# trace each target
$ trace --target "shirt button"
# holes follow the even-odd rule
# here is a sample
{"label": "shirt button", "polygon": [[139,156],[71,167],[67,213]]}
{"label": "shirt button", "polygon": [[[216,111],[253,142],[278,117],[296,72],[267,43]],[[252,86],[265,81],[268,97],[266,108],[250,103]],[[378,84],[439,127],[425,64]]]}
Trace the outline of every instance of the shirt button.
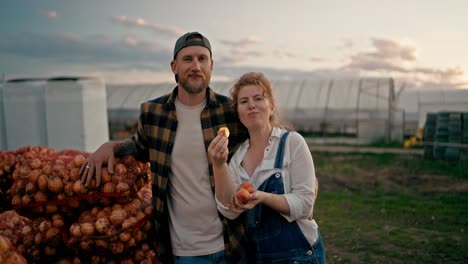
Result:
{"label": "shirt button", "polygon": [[266,151],[268,152],[270,150],[267,146]]}
{"label": "shirt button", "polygon": [[281,174],[280,173],[276,173],[275,176],[276,178],[280,178]]}
{"label": "shirt button", "polygon": [[313,250],[308,250],[306,254],[310,256],[310,254],[311,256],[313,252],[311,251]]}

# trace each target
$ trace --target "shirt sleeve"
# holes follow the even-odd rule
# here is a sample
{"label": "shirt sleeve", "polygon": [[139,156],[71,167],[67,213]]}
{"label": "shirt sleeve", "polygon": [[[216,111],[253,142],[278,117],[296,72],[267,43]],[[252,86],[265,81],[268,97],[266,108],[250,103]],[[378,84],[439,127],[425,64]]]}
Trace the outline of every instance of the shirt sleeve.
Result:
{"label": "shirt sleeve", "polygon": [[146,147],[147,145],[147,141],[143,126],[145,118],[145,114],[146,112],[144,104],[142,104],[140,108],[140,115],[137,124],[137,128],[135,133],[131,138],[135,143],[138,152],[137,157],[140,161],[141,160],[147,161],[149,158]]}
{"label": "shirt sleeve", "polygon": [[220,213],[227,218],[231,220],[232,220],[238,217],[241,214],[232,211],[227,207],[220,202],[217,198],[216,196],[215,199],[217,204],[217,208]]}
{"label": "shirt sleeve", "polygon": [[293,221],[299,219],[307,219],[312,212],[314,204],[316,178],[312,156],[305,140],[300,134],[294,132],[290,135],[288,148],[289,147],[290,160],[287,169],[290,185],[289,193],[286,189],[285,196],[290,209],[290,216],[285,216],[288,221]]}
{"label": "shirt sleeve", "polygon": [[[228,165],[230,174],[233,179],[236,186],[240,185],[241,181],[241,178],[239,174],[239,165],[236,165],[241,163],[238,162],[239,150],[237,150]],[[237,218],[240,214],[232,211],[226,206],[219,201],[215,195],[215,200],[217,204],[217,208],[220,213],[227,218],[232,220],[233,219]]]}

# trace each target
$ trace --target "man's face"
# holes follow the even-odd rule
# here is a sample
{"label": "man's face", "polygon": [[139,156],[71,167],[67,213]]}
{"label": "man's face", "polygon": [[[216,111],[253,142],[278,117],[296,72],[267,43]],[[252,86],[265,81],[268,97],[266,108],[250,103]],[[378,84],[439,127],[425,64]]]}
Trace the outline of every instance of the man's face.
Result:
{"label": "man's face", "polygon": [[178,82],[184,89],[186,91],[191,94],[197,94],[203,92],[208,87],[211,77],[211,73],[213,66],[213,61],[207,48],[202,46],[189,46],[179,51],[175,59],[171,63],[171,67],[174,74],[177,74],[178,78]]}

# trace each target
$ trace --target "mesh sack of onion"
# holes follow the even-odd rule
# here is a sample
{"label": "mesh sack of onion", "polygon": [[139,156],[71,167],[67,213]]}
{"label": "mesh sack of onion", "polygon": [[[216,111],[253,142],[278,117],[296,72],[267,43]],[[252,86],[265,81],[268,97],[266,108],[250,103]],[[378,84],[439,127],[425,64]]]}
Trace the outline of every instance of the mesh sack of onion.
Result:
{"label": "mesh sack of onion", "polygon": [[150,181],[149,164],[137,161],[131,156],[116,159],[113,176],[109,173],[107,167],[102,167],[102,182],[98,187],[94,178],[87,188],[81,181],[80,168],[89,154],[74,150],[66,150],[37,156],[29,155],[20,158],[12,175],[13,181],[10,191],[12,207],[17,210],[20,214],[31,217],[53,214],[59,212],[65,215],[71,216],[84,210],[91,205],[98,204],[106,205],[131,201],[135,196],[138,190]]}

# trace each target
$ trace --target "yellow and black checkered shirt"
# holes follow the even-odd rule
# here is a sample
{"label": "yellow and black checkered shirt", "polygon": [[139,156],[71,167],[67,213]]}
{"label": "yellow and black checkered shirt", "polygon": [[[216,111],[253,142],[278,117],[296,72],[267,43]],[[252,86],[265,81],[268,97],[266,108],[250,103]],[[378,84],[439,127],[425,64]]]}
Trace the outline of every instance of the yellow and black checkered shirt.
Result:
{"label": "yellow and black checkered shirt", "polygon": [[[176,136],[178,122],[176,115],[175,100],[178,92],[177,87],[171,93],[146,102],[141,105],[137,131],[132,138],[136,144],[138,151],[138,159],[150,162],[151,166],[153,199],[154,214],[158,256],[163,263],[172,263],[172,253],[169,234],[167,202],[168,181],[171,168],[171,156]],[[247,137],[247,132],[245,128],[239,121],[237,114],[230,108],[230,101],[228,97],[218,94],[207,88],[206,94],[207,98],[207,103],[200,116],[203,133],[205,149],[207,151],[209,145],[216,135],[219,128],[225,126],[230,129],[229,146],[230,151],[239,143],[243,142]],[[239,263],[242,259],[246,259],[246,242],[243,227],[240,218],[232,221],[219,214],[223,225],[226,256],[228,263]],[[211,187],[214,195],[214,179],[212,165],[208,164]]]}

